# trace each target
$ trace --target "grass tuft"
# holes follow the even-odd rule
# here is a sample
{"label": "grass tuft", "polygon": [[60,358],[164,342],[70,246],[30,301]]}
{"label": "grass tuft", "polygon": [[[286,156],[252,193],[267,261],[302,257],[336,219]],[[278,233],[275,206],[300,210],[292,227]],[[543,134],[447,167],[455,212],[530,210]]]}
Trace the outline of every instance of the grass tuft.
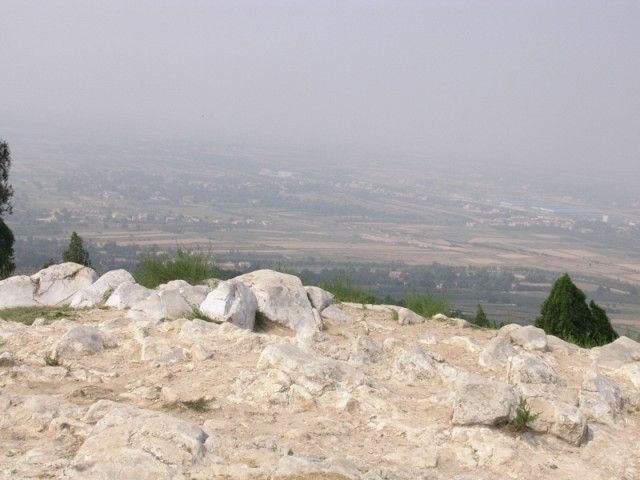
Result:
{"label": "grass tuft", "polygon": [[209,410],[208,406],[211,401],[204,397],[200,397],[200,398],[193,400],[178,401],[164,404],[164,408],[171,409],[177,408],[181,408],[190,410],[198,412],[204,412]]}
{"label": "grass tuft", "polygon": [[219,324],[225,323],[218,319],[213,318],[206,315],[197,307],[193,307],[191,311],[184,316],[189,320],[199,319],[207,322]]}
{"label": "grass tuft", "polygon": [[67,306],[57,307],[33,306],[35,307],[18,307],[0,310],[0,318],[10,321],[31,325],[37,318],[43,318],[48,322],[57,320],[63,318],[68,318],[73,319],[77,317],[78,311]]}
{"label": "grass tuft", "polygon": [[49,366],[55,367],[56,366],[60,366],[61,364],[58,358],[52,356],[48,354],[45,354],[44,359],[46,365]]}
{"label": "grass tuft", "polygon": [[143,256],[138,266],[134,269],[133,276],[138,283],[148,288],[155,288],[159,285],[174,280],[184,280],[193,285],[200,283],[210,278],[218,277],[221,273],[215,266],[211,257],[205,254],[188,252],[180,249],[178,249],[175,256],[147,254]]}
{"label": "grass tuft", "polygon": [[336,278],[320,285],[320,287],[332,293],[337,302],[351,302],[365,304],[373,304],[378,303],[378,300],[374,294],[356,285],[346,278]]}
{"label": "grass tuft", "polygon": [[448,316],[451,309],[451,305],[447,297],[443,295],[435,295],[431,293],[427,293],[425,294],[416,294],[408,295],[405,299],[405,306],[416,313],[426,318],[429,318],[440,313]]}
{"label": "grass tuft", "polygon": [[183,401],[179,402],[181,406],[187,409],[192,410],[198,412],[203,412],[208,410],[208,406],[210,402],[209,400],[203,397],[201,397],[195,400],[191,400]]}

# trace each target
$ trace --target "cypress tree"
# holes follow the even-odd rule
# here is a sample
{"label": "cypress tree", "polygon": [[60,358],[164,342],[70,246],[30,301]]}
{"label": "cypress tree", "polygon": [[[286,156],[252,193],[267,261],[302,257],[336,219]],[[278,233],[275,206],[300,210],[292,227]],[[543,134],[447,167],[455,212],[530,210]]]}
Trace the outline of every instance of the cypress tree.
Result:
{"label": "cypress tree", "polygon": [[63,260],[66,262],[72,262],[80,264],[86,266],[91,267],[91,262],[89,256],[89,254],[83,245],[83,240],[76,232],[72,232],[68,249],[63,253]]}
{"label": "cypress tree", "polygon": [[7,226],[2,217],[5,214],[12,214],[12,208],[11,199],[13,195],[13,188],[8,181],[11,164],[11,156],[8,144],[0,138],[0,279],[6,278],[12,274],[15,269],[14,256],[14,236],[10,228]]}
{"label": "cypress tree", "polygon": [[6,278],[12,274],[15,269],[13,244],[14,246],[14,235],[10,229],[0,217],[0,279]]}
{"label": "cypress tree", "polygon": [[592,300],[589,305],[591,311],[593,327],[593,338],[596,343],[601,344],[609,343],[615,340],[619,336],[613,327],[605,311]]}
{"label": "cypress tree", "polygon": [[618,338],[605,312],[592,301],[591,308],[587,305],[585,294],[574,284],[569,275],[565,274],[555,282],[549,296],[543,304],[541,310],[541,315],[535,320],[535,326],[542,328],[545,332],[559,337],[565,340],[585,346],[602,345]]}
{"label": "cypress tree", "polygon": [[474,321],[475,324],[482,327],[487,327],[489,324],[487,317],[481,305],[479,303],[477,306],[477,310],[476,315]]}

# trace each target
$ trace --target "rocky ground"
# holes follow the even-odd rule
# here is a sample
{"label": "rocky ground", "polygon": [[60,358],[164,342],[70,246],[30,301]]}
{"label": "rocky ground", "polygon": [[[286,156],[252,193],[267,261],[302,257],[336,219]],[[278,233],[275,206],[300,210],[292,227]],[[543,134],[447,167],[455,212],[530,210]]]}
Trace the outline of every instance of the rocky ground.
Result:
{"label": "rocky ground", "polygon": [[[303,288],[298,278],[268,271],[196,287],[180,282],[146,291],[123,272],[110,273],[106,280],[74,264],[65,264],[37,277],[18,277],[0,282],[1,306],[68,304],[78,307],[73,319],[37,320],[31,325],[0,320],[0,478],[139,479],[492,479],[579,479],[636,480],[640,478],[640,344],[624,337],[607,346],[585,351],[534,328],[509,325],[497,331],[471,328],[465,321],[439,316],[427,320],[398,307],[347,304],[331,305],[331,296],[316,288]],[[536,417],[521,432],[512,427],[522,398]]]}

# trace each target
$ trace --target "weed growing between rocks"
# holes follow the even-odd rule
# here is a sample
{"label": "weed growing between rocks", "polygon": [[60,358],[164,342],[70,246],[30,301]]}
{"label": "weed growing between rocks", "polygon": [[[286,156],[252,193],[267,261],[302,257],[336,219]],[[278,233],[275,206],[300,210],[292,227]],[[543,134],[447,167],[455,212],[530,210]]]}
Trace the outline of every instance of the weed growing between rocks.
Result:
{"label": "weed growing between rocks", "polygon": [[208,406],[209,406],[210,401],[204,397],[199,398],[194,400],[178,401],[170,403],[165,404],[164,407],[168,409],[181,408],[198,412],[204,412],[209,410]]}
{"label": "weed growing between rocks", "polygon": [[57,307],[33,306],[35,307],[18,307],[0,310],[0,318],[7,321],[11,321],[31,325],[37,318],[42,318],[47,322],[58,320],[64,318],[73,319],[77,318],[78,310],[67,306]]}
{"label": "weed growing between rocks", "polygon": [[44,359],[46,365],[49,366],[60,366],[61,364],[59,360],[55,357],[52,356],[48,354],[45,354]]}
{"label": "weed growing between rocks", "polygon": [[191,312],[184,316],[189,320],[199,319],[212,323],[221,324],[224,323],[220,320],[212,318],[203,313],[199,308],[193,307]]}
{"label": "weed growing between rocks", "polygon": [[539,415],[531,412],[526,399],[521,398],[518,406],[516,409],[516,416],[507,424],[508,428],[514,432],[519,433],[524,431],[528,429],[530,423],[534,421]]}

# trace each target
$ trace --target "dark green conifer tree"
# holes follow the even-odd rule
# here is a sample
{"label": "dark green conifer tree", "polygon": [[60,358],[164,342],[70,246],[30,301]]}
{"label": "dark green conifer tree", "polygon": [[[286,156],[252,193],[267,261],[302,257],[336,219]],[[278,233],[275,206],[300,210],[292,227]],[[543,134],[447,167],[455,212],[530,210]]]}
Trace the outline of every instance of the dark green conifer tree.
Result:
{"label": "dark green conifer tree", "polygon": [[592,300],[589,305],[592,317],[592,325],[593,331],[592,335],[597,344],[602,344],[610,343],[620,336],[617,333],[614,329],[605,311]]}
{"label": "dark green conifer tree", "polygon": [[476,315],[474,321],[475,324],[482,327],[486,327],[489,326],[489,322],[485,313],[481,305],[479,303],[477,306],[477,310]]}
{"label": "dark green conifer tree", "polygon": [[83,240],[76,232],[72,232],[68,249],[63,253],[63,260],[66,262],[72,262],[91,267],[91,262],[89,256],[89,254],[83,245]]}
{"label": "dark green conifer tree", "polygon": [[12,209],[11,199],[13,195],[13,188],[8,182],[9,173],[11,165],[11,156],[8,144],[0,138],[0,279],[6,278],[12,274],[15,269],[14,258],[14,236],[11,230],[6,224],[2,218],[4,214],[12,214]]}
{"label": "dark green conifer tree", "polygon": [[535,326],[543,329],[547,334],[551,334],[576,344],[588,347],[606,344],[618,337],[617,336],[605,312],[592,301],[591,308],[587,304],[585,294],[574,284],[569,275],[565,274],[555,282],[549,296],[543,304],[541,310],[541,314],[535,322]]}

